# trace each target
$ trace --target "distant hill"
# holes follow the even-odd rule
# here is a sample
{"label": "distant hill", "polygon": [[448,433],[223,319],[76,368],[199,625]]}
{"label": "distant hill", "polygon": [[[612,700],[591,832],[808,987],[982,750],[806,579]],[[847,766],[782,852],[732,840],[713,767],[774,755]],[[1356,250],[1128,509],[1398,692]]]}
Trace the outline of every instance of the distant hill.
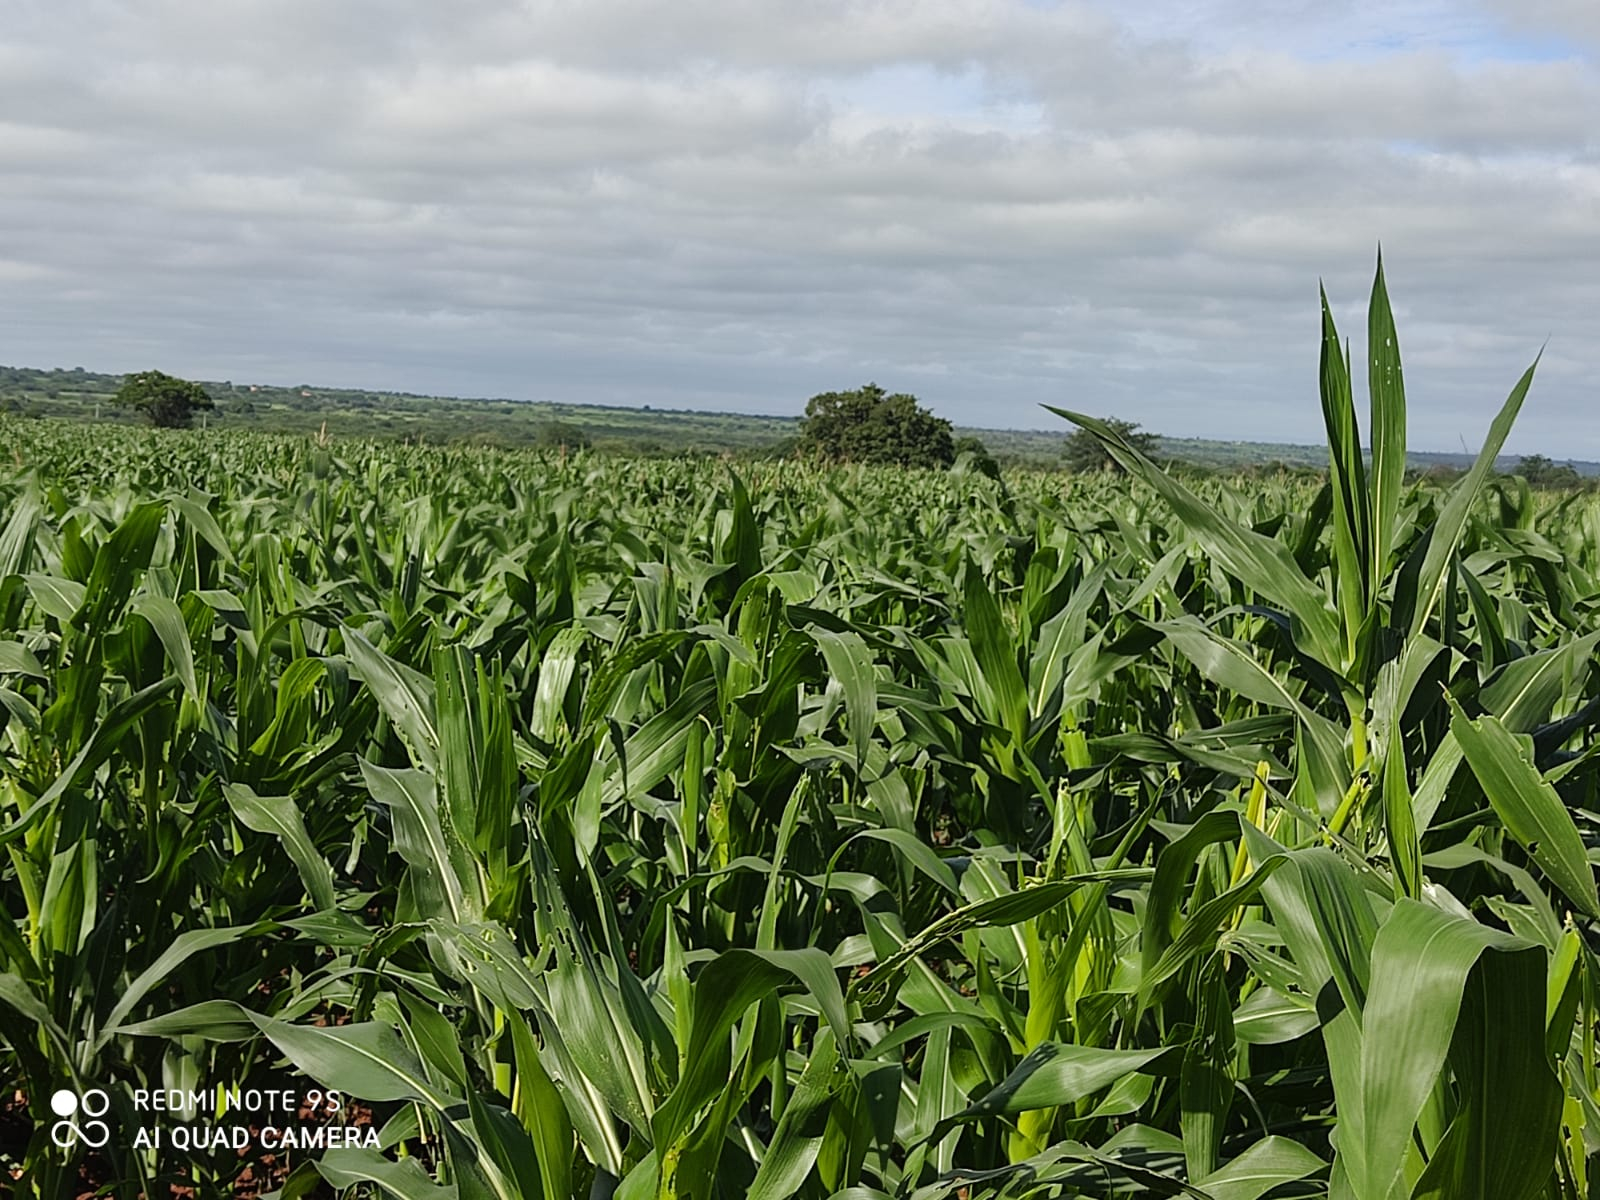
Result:
{"label": "distant hill", "polygon": [[[1176,459],[1219,467],[1259,465],[1270,462],[1281,462],[1289,466],[1309,466],[1323,468],[1328,466],[1327,446],[1254,442],[1227,442],[1203,439],[1184,439],[1161,437],[1159,443],[1162,453]],[[1408,450],[1407,457],[1409,467],[1425,470],[1431,467],[1442,467],[1465,470],[1475,461],[1475,453]],[[1600,476],[1600,461],[1561,459],[1556,463],[1570,466],[1584,477]],[[1497,470],[1510,471],[1516,467],[1522,456],[1501,454],[1496,460]]]}
{"label": "distant hill", "polygon": [[[332,436],[418,438],[430,441],[473,441],[510,446],[581,440],[596,446],[646,453],[711,452],[754,452],[773,448],[798,435],[799,418],[722,412],[449,397],[314,386],[208,381],[205,385],[218,406],[210,418],[223,427],[310,433],[323,428]],[[0,411],[130,424],[137,418],[110,403],[122,376],[74,369],[0,367]],[[1280,463],[1290,467],[1326,468],[1328,452],[1324,446],[1160,437],[1161,455],[1202,467],[1245,468]],[[978,436],[1000,460],[1039,466],[1056,465],[1070,425],[1050,429],[1012,430],[957,426],[956,433]],[[1470,466],[1473,456],[1464,453],[1411,451],[1407,459],[1413,468]],[[1585,476],[1600,476],[1600,462],[1558,459]],[[1496,465],[1507,470],[1516,466],[1518,456],[1501,456]]]}

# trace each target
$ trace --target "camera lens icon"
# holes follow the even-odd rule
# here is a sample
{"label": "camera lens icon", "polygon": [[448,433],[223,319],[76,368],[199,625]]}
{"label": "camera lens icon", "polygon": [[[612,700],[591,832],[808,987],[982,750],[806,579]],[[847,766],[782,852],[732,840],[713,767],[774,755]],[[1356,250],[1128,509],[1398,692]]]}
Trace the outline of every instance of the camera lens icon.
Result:
{"label": "camera lens icon", "polygon": [[[49,1106],[59,1119],[50,1129],[51,1140],[60,1148],[67,1149],[81,1143],[91,1148],[105,1147],[110,1138],[110,1130],[106,1123],[98,1119],[108,1112],[110,1106],[109,1095],[102,1089],[89,1089],[81,1095],[63,1088],[52,1095]],[[88,1118],[80,1123],[74,1119],[80,1116]]]}

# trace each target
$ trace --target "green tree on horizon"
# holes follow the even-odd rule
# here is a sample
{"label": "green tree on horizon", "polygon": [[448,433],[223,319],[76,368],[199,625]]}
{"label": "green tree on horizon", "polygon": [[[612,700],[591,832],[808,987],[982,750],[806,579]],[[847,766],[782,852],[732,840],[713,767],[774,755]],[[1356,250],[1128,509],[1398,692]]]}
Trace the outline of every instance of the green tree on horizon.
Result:
{"label": "green tree on horizon", "polygon": [[951,423],[922,408],[915,396],[907,393],[889,394],[873,382],[852,391],[820,393],[809,399],[801,426],[800,451],[829,461],[917,467],[948,467],[955,461],[956,453]]}
{"label": "green tree on horizon", "polygon": [[1583,482],[1578,470],[1568,463],[1558,463],[1541,454],[1522,455],[1513,473],[1523,477],[1530,486],[1537,488],[1565,488],[1578,486]]}
{"label": "green tree on horizon", "polygon": [[127,376],[113,399],[118,406],[130,407],[141,413],[152,425],[168,428],[190,428],[195,412],[212,410],[215,406],[211,397],[200,384],[172,376],[156,370],[149,370]]}
{"label": "green tree on horizon", "polygon": [[535,446],[545,449],[575,450],[591,448],[591,438],[585,430],[573,424],[557,420],[542,423],[535,429],[533,442]]}

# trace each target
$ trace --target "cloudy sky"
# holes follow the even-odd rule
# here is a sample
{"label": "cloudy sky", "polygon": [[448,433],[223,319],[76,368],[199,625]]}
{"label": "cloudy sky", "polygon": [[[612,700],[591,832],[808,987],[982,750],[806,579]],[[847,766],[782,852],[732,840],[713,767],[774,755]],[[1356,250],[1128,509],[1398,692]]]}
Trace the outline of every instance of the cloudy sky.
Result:
{"label": "cloudy sky", "polygon": [[152,367],[201,378],[796,414],[811,393],[876,381],[966,425],[1049,428],[1041,402],[1124,416],[1171,435],[1315,441],[1319,277],[1359,357],[1376,247],[1381,241],[1407,369],[1414,448],[1475,449],[1494,410],[1548,337],[1549,343],[1511,450],[1600,459],[1600,7],[1591,0],[1146,1],[943,0],[7,0],[0,32],[0,363],[119,371]]}

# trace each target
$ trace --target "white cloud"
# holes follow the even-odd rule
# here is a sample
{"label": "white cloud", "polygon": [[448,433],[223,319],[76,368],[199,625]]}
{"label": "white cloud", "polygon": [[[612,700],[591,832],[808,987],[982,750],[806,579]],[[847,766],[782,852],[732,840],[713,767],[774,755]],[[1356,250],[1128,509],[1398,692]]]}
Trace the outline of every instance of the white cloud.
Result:
{"label": "white cloud", "polygon": [[1600,429],[1585,422],[1599,339],[1600,171],[1588,115],[1600,109],[1589,5],[1297,4],[1290,20],[1232,0],[1123,6],[988,0],[682,0],[393,2],[25,0],[0,34],[0,215],[8,361],[124,369],[149,366],[214,377],[797,412],[811,392],[868,380],[911,389],[958,422],[1050,426],[1040,401],[1119,411],[1170,433],[1315,439],[1316,280],[1324,278],[1343,327],[1360,335],[1375,243],[1383,241],[1411,387],[1414,445],[1472,443],[1546,335],[1553,338],[1514,445],[1600,458]]}

